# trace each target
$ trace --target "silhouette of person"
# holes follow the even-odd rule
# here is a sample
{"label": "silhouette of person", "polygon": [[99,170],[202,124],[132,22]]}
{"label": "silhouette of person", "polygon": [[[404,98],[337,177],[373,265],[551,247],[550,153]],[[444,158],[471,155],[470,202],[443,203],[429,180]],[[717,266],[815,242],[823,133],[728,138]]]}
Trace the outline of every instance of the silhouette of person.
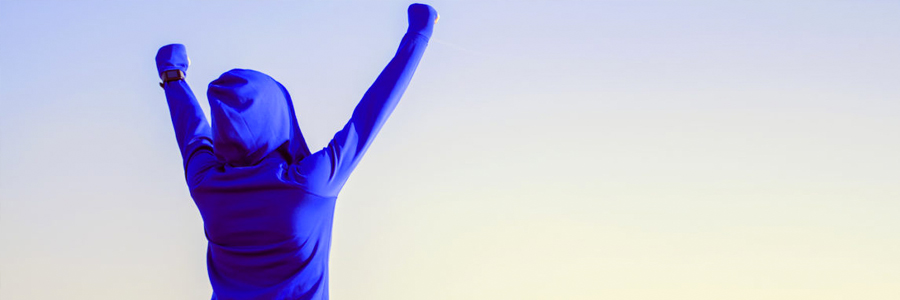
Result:
{"label": "silhouette of person", "polygon": [[394,57],[361,99],[348,122],[323,149],[311,154],[298,126],[292,102],[287,90],[278,82],[261,72],[243,69],[231,69],[209,84],[207,95],[211,111],[211,127],[207,122],[196,98],[184,79],[189,64],[184,45],[166,45],[159,50],[156,61],[182,157],[186,180],[192,197],[201,214],[208,243],[207,260],[208,274],[213,290],[212,299],[328,299],[328,264],[334,208],[338,193],[403,94],[426,48],[438,15],[431,6],[413,3],[408,9],[409,26]]}

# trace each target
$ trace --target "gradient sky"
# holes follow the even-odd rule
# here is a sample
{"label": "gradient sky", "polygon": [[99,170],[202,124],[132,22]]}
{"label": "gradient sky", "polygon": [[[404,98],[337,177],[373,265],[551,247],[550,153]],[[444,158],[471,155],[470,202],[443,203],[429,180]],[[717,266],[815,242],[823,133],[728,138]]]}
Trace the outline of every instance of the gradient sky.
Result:
{"label": "gradient sky", "polygon": [[[337,205],[331,261],[331,292],[334,299],[900,299],[900,1],[430,1],[441,16],[428,50],[404,98],[342,192]],[[203,224],[184,183],[181,162],[153,59],[158,47],[176,42],[185,44],[192,61],[187,78],[205,109],[206,84],[231,68],[251,68],[270,74],[290,90],[311,149],[320,149],[347,120],[357,101],[392,56],[406,28],[407,1],[2,1],[0,10],[0,299],[207,299],[211,293],[206,272]]]}

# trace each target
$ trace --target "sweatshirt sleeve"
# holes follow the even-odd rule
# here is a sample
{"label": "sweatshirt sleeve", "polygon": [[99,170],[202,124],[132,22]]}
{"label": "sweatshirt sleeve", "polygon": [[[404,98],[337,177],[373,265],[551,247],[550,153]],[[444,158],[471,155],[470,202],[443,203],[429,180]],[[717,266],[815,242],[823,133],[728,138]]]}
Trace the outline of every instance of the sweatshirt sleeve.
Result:
{"label": "sweatshirt sleeve", "polygon": [[333,138],[326,147],[300,162],[300,173],[306,177],[309,191],[324,196],[336,196],[354,169],[397,104],[408,85],[422,56],[430,38],[430,27],[426,35],[420,30],[410,30],[405,34],[395,55],[357,105],[349,121]]}
{"label": "sweatshirt sleeve", "polygon": [[[210,126],[191,89],[184,80],[169,81],[163,85],[177,141],[182,158],[183,165],[188,184],[191,188],[199,181],[204,170],[208,169],[216,160],[213,151],[213,146]],[[189,64],[185,46],[181,44],[169,44],[160,48],[155,58],[158,73],[174,70],[179,70],[186,75]]]}
{"label": "sweatshirt sleeve", "polygon": [[190,186],[199,181],[200,173],[208,168],[215,159],[210,127],[205,116],[188,84],[183,79],[166,83],[164,87],[171,118],[179,148],[181,153],[186,174],[186,178]]}

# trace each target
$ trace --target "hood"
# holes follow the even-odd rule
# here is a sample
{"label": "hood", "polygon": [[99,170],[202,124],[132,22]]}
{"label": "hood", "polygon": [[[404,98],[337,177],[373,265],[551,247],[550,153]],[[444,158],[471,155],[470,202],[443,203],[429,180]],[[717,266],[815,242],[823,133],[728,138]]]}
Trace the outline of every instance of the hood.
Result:
{"label": "hood", "polygon": [[310,154],[308,147],[299,128],[292,102],[287,90],[279,83],[269,76],[258,71],[242,69],[233,69],[223,74],[209,85],[207,94],[211,111],[211,123],[215,156],[221,161],[233,166],[245,166],[254,165],[273,152],[278,151],[291,163],[296,163]]}

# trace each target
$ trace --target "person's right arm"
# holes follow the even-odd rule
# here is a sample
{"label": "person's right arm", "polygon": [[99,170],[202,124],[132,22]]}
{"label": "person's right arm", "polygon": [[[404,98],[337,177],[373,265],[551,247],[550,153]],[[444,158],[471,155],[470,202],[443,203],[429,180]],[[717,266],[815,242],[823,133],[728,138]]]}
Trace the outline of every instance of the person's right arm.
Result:
{"label": "person's right arm", "polygon": [[301,161],[300,172],[306,177],[309,191],[324,196],[336,196],[354,169],[397,104],[408,85],[424,52],[432,33],[434,23],[438,18],[435,10],[428,5],[414,4],[408,8],[409,26],[395,55],[364,95],[355,109],[348,123],[334,135],[328,146]]}

